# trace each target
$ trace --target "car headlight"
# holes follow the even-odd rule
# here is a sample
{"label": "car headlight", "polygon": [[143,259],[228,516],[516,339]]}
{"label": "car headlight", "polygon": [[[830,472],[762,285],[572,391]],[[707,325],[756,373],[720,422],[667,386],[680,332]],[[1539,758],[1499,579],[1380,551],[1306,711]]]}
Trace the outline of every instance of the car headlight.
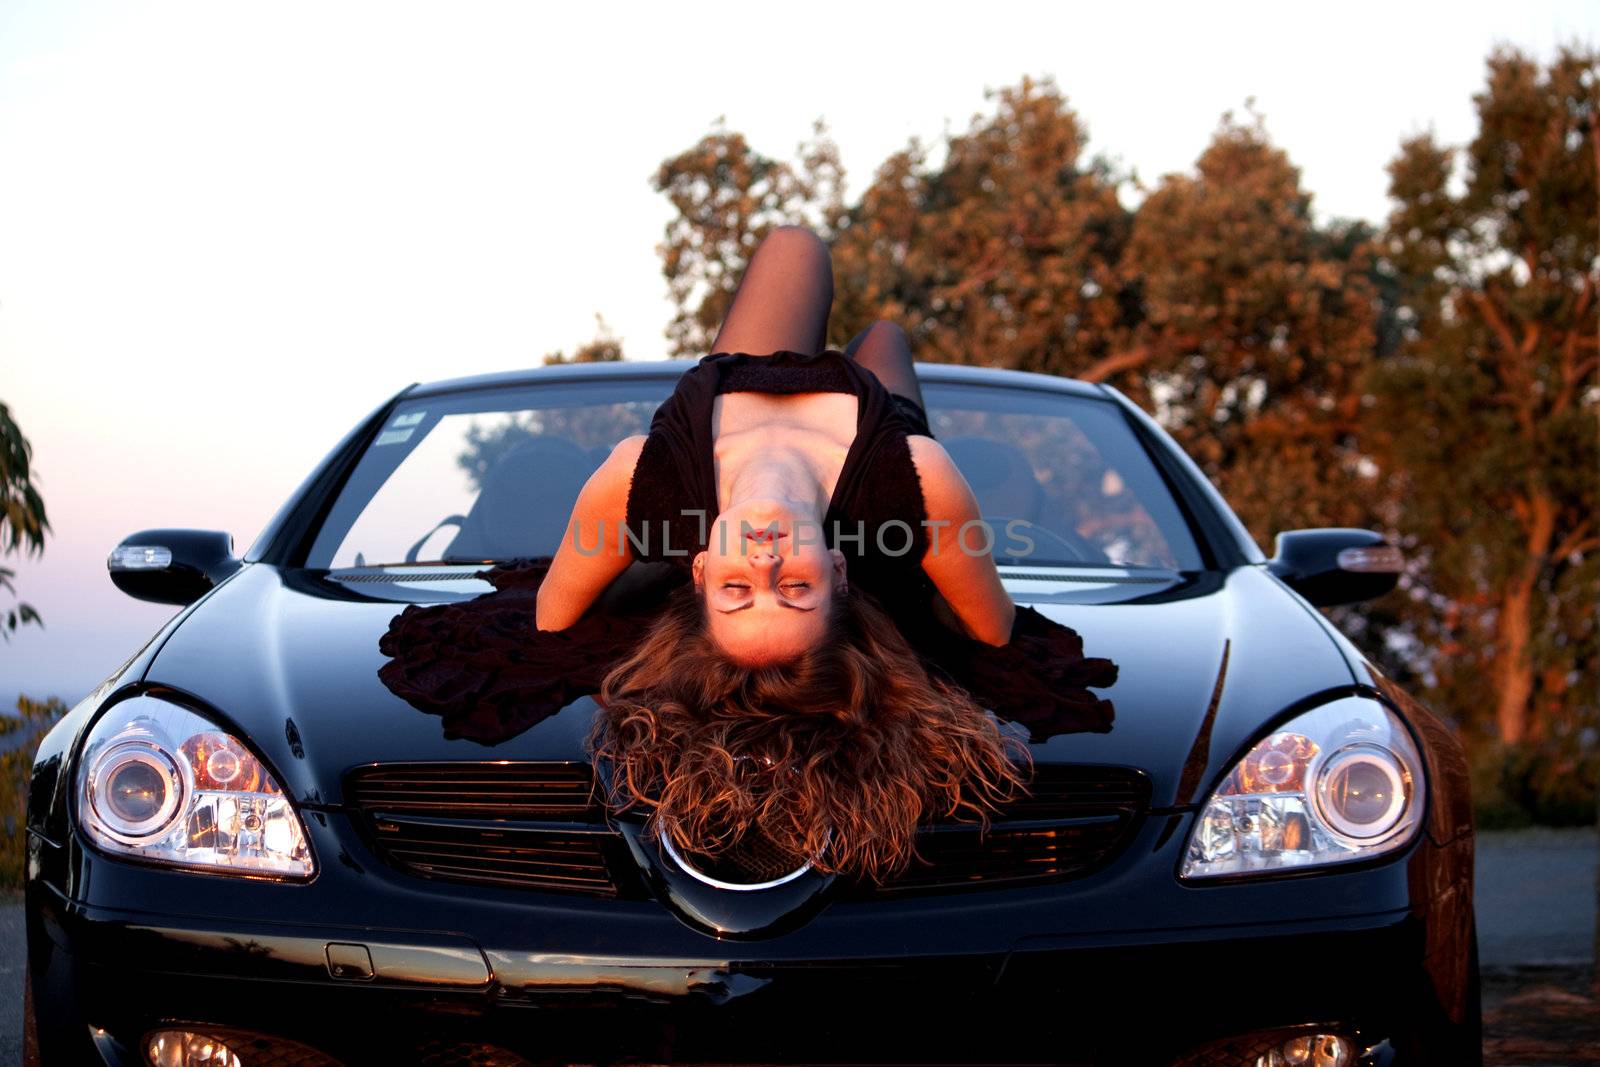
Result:
{"label": "car headlight", "polygon": [[1424,812],[1424,779],[1420,759],[1406,726],[1382,704],[1367,698],[1346,696],[1296,717],[1249,749],[1209,798],[1190,836],[1180,875],[1185,879],[1272,871],[1361,860],[1399,849],[1412,839]]}
{"label": "car headlight", "polygon": [[162,699],[142,694],[113,706],[90,730],[79,765],[78,806],[82,827],[93,843],[105,851],[212,872],[307,878],[314,870],[303,824],[271,773],[240,741],[193,711]]}

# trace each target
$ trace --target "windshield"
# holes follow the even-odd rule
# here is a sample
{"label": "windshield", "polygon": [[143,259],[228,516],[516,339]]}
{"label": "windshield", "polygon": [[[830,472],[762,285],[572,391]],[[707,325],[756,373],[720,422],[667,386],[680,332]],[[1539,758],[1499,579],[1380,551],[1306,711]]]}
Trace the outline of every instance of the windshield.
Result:
{"label": "windshield", "polygon": [[[318,533],[305,565],[323,568],[500,561],[555,554],[581,486],[621,438],[646,432],[655,407],[672,391],[673,380],[646,378],[504,387],[402,401],[360,460]],[[925,383],[931,428],[971,484],[991,533],[997,563],[1026,566],[1123,566],[1199,571],[1202,557],[1181,510],[1121,411],[1111,401],[980,384]]]}

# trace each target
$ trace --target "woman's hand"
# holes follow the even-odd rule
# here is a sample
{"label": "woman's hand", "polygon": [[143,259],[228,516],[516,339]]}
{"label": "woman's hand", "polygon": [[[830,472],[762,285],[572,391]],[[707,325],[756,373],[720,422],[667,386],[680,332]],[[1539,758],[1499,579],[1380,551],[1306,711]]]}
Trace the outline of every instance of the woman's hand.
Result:
{"label": "woman's hand", "polygon": [[934,439],[915,434],[907,438],[921,483],[927,516],[929,545],[922,567],[957,618],[963,631],[976,640],[999,647],[1010,642],[1016,607],[1002,584],[992,557],[993,532],[974,524],[963,533],[963,527],[983,521],[972,490],[946,451]]}

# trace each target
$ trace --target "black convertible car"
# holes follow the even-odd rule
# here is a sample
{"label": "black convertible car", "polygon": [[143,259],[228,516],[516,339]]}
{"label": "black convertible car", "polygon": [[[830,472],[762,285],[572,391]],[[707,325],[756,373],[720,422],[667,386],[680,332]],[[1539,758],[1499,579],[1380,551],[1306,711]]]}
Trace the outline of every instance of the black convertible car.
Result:
{"label": "black convertible car", "polygon": [[334,449],[240,559],[226,533],[159,529],[129,536],[108,559],[113,580],[132,596],[187,606],[60,722],[38,750],[29,793],[26,909],[28,1048],[44,1062],[180,1065],[877,1060],[1237,1065],[1469,1064],[1478,1060],[1478,986],[1472,902],[1473,828],[1462,750],[1447,726],[1376,670],[1314,607],[1369,599],[1394,587],[1399,553],[1367,530],[1287,530],[1268,560],[1206,479],[1154,421],[1114,389],[1036,375],[949,366],[920,367],[934,431],[971,481],[986,517],[1031,528],[1028,553],[995,550],[1012,596],[1081,632],[1087,653],[1119,665],[1110,730],[1033,734],[1033,790],[990,824],[928,824],[915,866],[889,884],[860,885],[804,868],[759,878],[712,870],[650,842],[599,802],[584,743],[596,706],[584,697],[494,745],[453,732],[385,687],[379,637],[406,606],[462,604],[489,593],[489,565],[553,553],[576,491],[618,438],[643,431],[683,364],[573,365],[411,386],[386,402]]}

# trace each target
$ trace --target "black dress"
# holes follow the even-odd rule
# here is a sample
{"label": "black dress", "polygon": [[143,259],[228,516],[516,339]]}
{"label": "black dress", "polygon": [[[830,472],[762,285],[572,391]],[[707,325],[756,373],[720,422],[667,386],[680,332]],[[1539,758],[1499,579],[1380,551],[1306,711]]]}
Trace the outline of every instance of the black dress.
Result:
{"label": "black dress", "polygon": [[694,554],[706,547],[711,523],[718,513],[713,452],[712,405],[717,394],[736,392],[772,393],[833,392],[853,394],[858,401],[856,429],[823,520],[823,539],[846,555],[848,579],[888,604],[927,582],[920,565],[927,548],[924,499],[906,435],[913,433],[931,436],[924,413],[913,401],[890,394],[873,374],[838,351],[828,350],[812,355],[781,351],[768,356],[721,354],[706,357],[684,374],[672,396],[657,409],[635,468],[628,495],[626,520],[636,558],[688,566]]}
{"label": "black dress", "polygon": [[872,594],[890,614],[929,670],[965,688],[982,707],[1027,727],[1034,741],[1065,732],[1110,730],[1113,704],[1085,688],[1111,686],[1118,675],[1114,662],[1085,656],[1078,632],[1018,605],[1010,643],[997,647],[973,640],[936,621],[933,587],[920,565],[927,546],[923,495],[906,434],[930,434],[925,415],[913,401],[889,393],[874,375],[834,349],[816,354],[711,354],[688,371],[654,416],[630,484],[626,514],[636,571],[653,573],[626,597],[609,597],[564,631],[538,631],[535,594],[551,563],[547,558],[511,561],[481,573],[496,591],[462,603],[407,607],[392,620],[378,647],[389,659],[377,672],[387,687],[420,710],[442,716],[446,735],[494,744],[519,734],[577,699],[596,693],[609,669],[634,649],[673,589],[689,580],[689,561],[707,542],[710,521],[718,514],[712,445],[712,401],[722,392],[847,392],[858,397],[857,429],[824,518],[824,538],[845,554],[850,582]]}

